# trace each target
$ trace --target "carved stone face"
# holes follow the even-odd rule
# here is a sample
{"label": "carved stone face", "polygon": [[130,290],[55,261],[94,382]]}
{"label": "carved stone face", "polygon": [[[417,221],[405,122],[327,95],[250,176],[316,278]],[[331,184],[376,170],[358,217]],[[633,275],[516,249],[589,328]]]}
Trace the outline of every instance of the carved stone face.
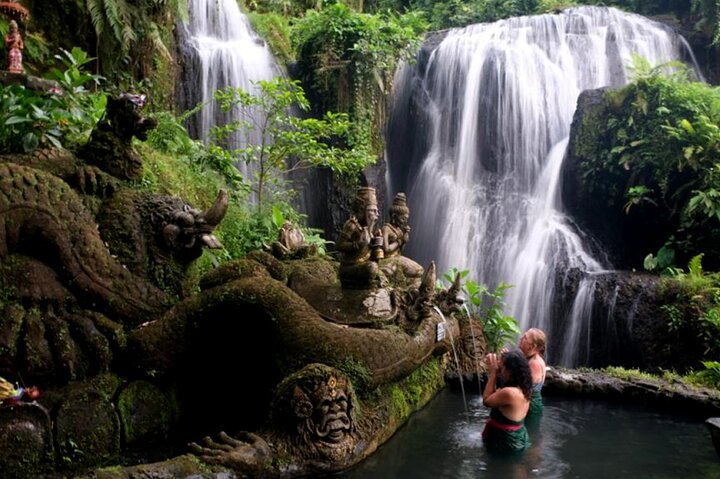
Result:
{"label": "carved stone face", "polygon": [[409,214],[405,213],[396,213],[392,215],[392,223],[396,226],[402,228],[408,225],[409,221]]}
{"label": "carved stone face", "polygon": [[322,384],[311,396],[311,401],[313,405],[312,422],[313,429],[311,433],[315,440],[333,444],[340,444],[351,431],[352,424],[349,414],[349,401],[346,390],[339,386],[337,378],[331,377],[326,384]]}
{"label": "carved stone face", "polygon": [[314,364],[307,366],[295,375],[286,379],[280,386],[274,409],[276,409],[275,426],[286,429],[293,438],[292,443],[301,446],[303,453],[334,462],[343,461],[351,454],[356,445],[354,417],[354,393],[350,381],[338,371],[325,365]]}
{"label": "carved stone face", "polygon": [[369,225],[372,223],[376,223],[379,217],[377,205],[373,204],[368,204],[365,209],[365,225]]}

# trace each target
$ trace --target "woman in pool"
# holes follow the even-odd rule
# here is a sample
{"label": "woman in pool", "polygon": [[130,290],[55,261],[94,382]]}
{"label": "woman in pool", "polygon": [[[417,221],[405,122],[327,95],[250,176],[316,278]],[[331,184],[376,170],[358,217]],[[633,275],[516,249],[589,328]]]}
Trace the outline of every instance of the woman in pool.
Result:
{"label": "woman in pool", "polygon": [[519,344],[520,349],[527,359],[530,367],[531,373],[533,390],[531,400],[530,408],[528,414],[529,417],[537,417],[541,415],[543,411],[543,405],[541,391],[545,381],[546,365],[543,356],[545,352],[546,338],[545,334],[542,330],[535,328],[530,328],[521,336]]}
{"label": "woman in pool", "polygon": [[[527,448],[530,443],[524,421],[529,409],[532,392],[532,383],[530,367],[523,353],[519,351],[508,351],[499,356],[493,353],[487,355],[488,380],[483,392],[483,404],[491,409],[490,415],[482,434],[483,440],[488,450],[492,452],[518,452]],[[498,378],[502,379],[504,385],[498,389],[497,384]]]}

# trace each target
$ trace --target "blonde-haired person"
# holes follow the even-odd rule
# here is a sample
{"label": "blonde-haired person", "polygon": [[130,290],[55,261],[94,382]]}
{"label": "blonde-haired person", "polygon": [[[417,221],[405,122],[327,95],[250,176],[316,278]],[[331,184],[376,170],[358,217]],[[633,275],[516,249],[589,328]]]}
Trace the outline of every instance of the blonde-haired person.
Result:
{"label": "blonde-haired person", "polygon": [[523,353],[527,359],[530,367],[533,386],[533,391],[528,416],[538,416],[542,414],[543,410],[543,405],[541,391],[545,381],[546,365],[543,355],[545,354],[546,342],[546,336],[544,332],[537,328],[529,328],[521,337],[519,343],[519,348]]}

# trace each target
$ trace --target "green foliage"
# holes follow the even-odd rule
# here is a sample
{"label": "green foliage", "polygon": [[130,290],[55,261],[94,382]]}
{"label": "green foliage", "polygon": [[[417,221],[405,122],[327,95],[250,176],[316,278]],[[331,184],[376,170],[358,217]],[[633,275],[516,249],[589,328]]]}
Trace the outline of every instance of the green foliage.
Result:
{"label": "green foliage", "polygon": [[203,148],[201,144],[190,138],[182,122],[182,119],[169,112],[158,112],[151,115],[157,122],[157,126],[148,133],[147,143],[160,152],[175,155],[186,155],[193,156],[199,150]]}
{"label": "green foliage", "polygon": [[250,12],[248,17],[254,29],[267,43],[275,58],[282,63],[288,64],[295,60],[290,38],[290,27],[288,18],[276,13],[260,13]]}
{"label": "green foliage", "polygon": [[689,70],[674,63],[651,68],[645,59],[634,57],[634,80],[626,87],[606,94],[607,106],[605,121],[589,117],[584,120],[582,131],[575,143],[578,154],[584,159],[580,167],[589,190],[607,199],[607,203],[613,205],[624,204],[625,213],[646,221],[661,220],[653,216],[661,215],[666,229],[675,239],[674,248],[686,258],[695,250],[705,250],[713,263],[717,262],[720,251],[715,247],[720,231],[720,130],[717,125],[720,120],[720,90],[702,83],[689,80]]}
{"label": "green foliage", "polygon": [[644,261],[644,268],[648,271],[656,271],[665,272],[673,265],[675,257],[675,253],[673,249],[667,245],[663,245],[658,251],[656,257],[652,253],[647,255]]}
{"label": "green foliage", "polygon": [[0,88],[0,152],[8,153],[29,152],[39,147],[67,147],[81,144],[87,141],[92,130],[104,112],[107,97],[102,93],[93,93],[86,89],[86,84],[99,84],[100,77],[85,73],[82,67],[92,60],[81,49],[75,48],[70,52],[63,50],[63,55],[55,56],[65,64],[65,70],[52,69],[49,76],[60,84],[62,89],[46,94],[15,85]]}
{"label": "green foliage", "polygon": [[695,372],[688,377],[693,383],[717,389],[720,389],[720,362],[714,361],[703,361],[702,364],[704,369]]}
{"label": "green foliage", "polygon": [[[465,294],[468,314],[479,319],[483,327],[483,332],[489,352],[499,352],[501,348],[507,344],[515,343],[520,332],[517,321],[511,316],[504,314],[506,291],[513,286],[501,281],[493,290],[468,278],[469,270],[460,270],[453,268],[443,275],[443,280],[448,283],[452,283],[459,273],[461,279],[462,289]],[[443,281],[439,280],[436,288],[443,288]]]}
{"label": "green foliage", "polygon": [[685,334],[696,337],[695,342],[703,356],[716,356],[720,351],[720,273],[707,274],[703,271],[702,262],[703,253],[689,260],[687,273],[679,268],[669,268],[672,276],[666,279],[664,285],[666,289],[674,292],[672,300],[667,302],[661,309],[665,312],[669,332],[674,335],[681,335]]}
{"label": "green foliage", "polygon": [[[118,0],[85,0],[88,13],[96,35],[99,60],[104,72],[122,77],[127,74],[132,83],[134,73],[148,78],[153,67],[153,60],[161,57],[172,62],[171,49],[168,45],[169,37],[163,33],[168,29],[162,25],[174,18],[184,22],[188,20],[188,8],[186,0],[142,0],[138,1]],[[140,68],[139,72],[132,71],[134,67]]]}
{"label": "green foliage", "polygon": [[[290,108],[295,107],[307,112],[310,106],[299,83],[282,78],[277,78],[270,81],[256,82],[257,94],[253,94],[238,88],[230,88],[216,92],[215,97],[224,111],[239,110],[244,120],[214,127],[212,132],[216,142],[216,148],[211,151],[221,159],[231,162],[239,161],[251,166],[254,173],[250,189],[257,197],[259,211],[268,199],[284,185],[284,175],[300,169],[323,166],[341,174],[354,175],[374,160],[363,151],[345,148],[339,145],[346,140],[350,124],[345,114],[325,113],[321,119],[301,117],[289,114]],[[230,152],[218,147],[226,138],[239,129],[258,132],[263,140],[260,144],[251,145]]]}
{"label": "green foliage", "polygon": [[628,369],[621,367],[612,366],[608,366],[600,370],[609,376],[624,380],[653,380],[657,378],[653,375],[636,369]]}
{"label": "green foliage", "polygon": [[323,7],[323,0],[246,0],[245,3],[249,11],[257,12],[263,14],[272,13],[286,18],[291,17],[303,17],[306,11],[312,9],[319,10]]}
{"label": "green foliage", "polygon": [[[207,148],[202,143],[189,138],[182,124],[183,119],[196,110],[191,110],[178,118],[166,111],[154,115],[158,122],[158,129],[150,133],[147,142],[137,145],[144,159],[145,168],[143,177],[136,187],[161,194],[175,195],[183,198],[198,208],[207,208],[212,204],[219,189],[230,187],[232,192],[226,217],[215,232],[225,249],[218,252],[207,252],[200,258],[198,268],[200,274],[220,262],[241,257],[250,251],[259,249],[275,240],[279,229],[285,219],[302,228],[306,220],[287,202],[277,201],[260,210],[251,206],[248,200],[249,190],[242,187],[244,181],[233,164],[223,162],[224,156],[214,156],[213,151],[222,149],[215,147]],[[303,228],[306,240],[324,247],[324,242],[313,229]]]}
{"label": "green foliage", "polygon": [[696,22],[693,29],[704,33],[712,39],[712,43],[717,46],[720,41],[720,4],[715,0],[691,0],[691,10],[695,17]]}
{"label": "green foliage", "polygon": [[381,133],[387,114],[387,95],[391,89],[393,76],[399,61],[413,59],[426,26],[419,14],[412,12],[401,15],[385,12],[378,14],[359,13],[340,3],[325,7],[322,11],[310,11],[293,26],[292,37],[296,52],[298,74],[315,111],[320,112],[329,110],[348,113],[351,122],[348,143],[349,147],[356,150],[378,153],[383,149]]}

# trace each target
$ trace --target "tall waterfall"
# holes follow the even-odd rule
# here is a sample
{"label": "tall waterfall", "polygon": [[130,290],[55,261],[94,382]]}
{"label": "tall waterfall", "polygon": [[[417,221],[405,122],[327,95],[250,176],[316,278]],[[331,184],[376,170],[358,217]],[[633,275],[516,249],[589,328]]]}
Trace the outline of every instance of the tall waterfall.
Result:
{"label": "tall waterfall", "polygon": [[[246,16],[241,12],[235,0],[189,0],[190,21],[186,31],[185,50],[185,106],[189,107],[212,100],[214,91],[229,86],[240,87],[247,91],[253,91],[251,82],[271,79],[281,73],[265,43],[253,31]],[[214,102],[210,102],[199,113],[189,126],[190,133],[195,137],[204,140],[208,139],[211,127],[242,119],[238,110],[225,115]],[[261,139],[258,132],[241,129],[226,145],[230,149],[243,147],[249,144],[258,144]]]}
{"label": "tall waterfall", "polygon": [[[577,347],[588,340],[581,337],[583,316],[592,308],[593,277],[612,266],[590,251],[582,234],[563,213],[559,192],[561,165],[578,96],[582,90],[626,84],[633,51],[656,65],[688,55],[687,44],[667,27],[640,16],[610,8],[580,7],[559,14],[516,18],[449,31],[439,44],[427,42],[416,63],[397,72],[393,111],[387,134],[388,178],[392,192],[407,191],[412,212],[413,234],[406,253],[424,264],[435,258],[440,272],[453,267],[470,269],[473,277],[493,287],[502,280],[515,286],[508,291],[508,307],[523,328],[536,326],[544,329],[557,346],[548,352],[553,363],[576,366]],[[558,307],[559,289],[570,272],[579,272],[584,278],[573,303]]]}

